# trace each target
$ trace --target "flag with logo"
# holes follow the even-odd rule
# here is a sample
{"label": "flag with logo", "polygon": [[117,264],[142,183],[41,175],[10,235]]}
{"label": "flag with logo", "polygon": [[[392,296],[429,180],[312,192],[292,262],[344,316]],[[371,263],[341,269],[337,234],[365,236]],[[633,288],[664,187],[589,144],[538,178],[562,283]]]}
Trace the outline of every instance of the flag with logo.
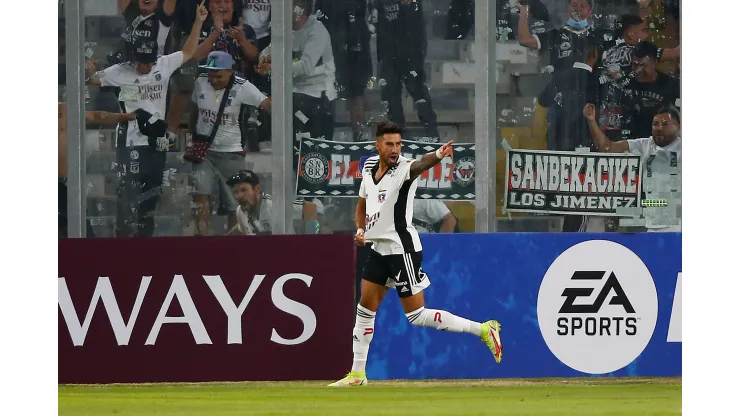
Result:
{"label": "flag with logo", "polygon": [[[367,159],[376,154],[375,141],[359,142],[339,142],[305,138],[295,147],[300,149],[297,173],[297,196],[302,197],[357,197],[362,177],[362,168]],[[454,144],[454,158],[445,158],[438,164],[421,175],[418,179],[417,198],[447,200],[475,200],[475,145],[468,143],[464,144]],[[402,155],[412,159],[437,150],[441,145],[404,140],[402,144]]]}

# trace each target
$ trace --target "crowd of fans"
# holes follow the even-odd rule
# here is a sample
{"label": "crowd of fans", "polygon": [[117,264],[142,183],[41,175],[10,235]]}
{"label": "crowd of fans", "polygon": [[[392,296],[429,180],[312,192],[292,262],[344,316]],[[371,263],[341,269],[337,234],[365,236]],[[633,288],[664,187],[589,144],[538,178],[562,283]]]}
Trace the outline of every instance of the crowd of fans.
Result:
{"label": "crowd of fans", "polygon": [[[104,57],[86,60],[88,87],[116,95],[122,113],[88,112],[88,123],[118,125],[116,147],[119,185],[116,236],[151,236],[167,152],[175,150],[184,119],[192,135],[184,158],[192,164],[190,189],[198,234],[206,234],[213,205],[219,205],[229,213],[228,234],[270,232],[269,209],[263,209],[270,196],[264,193],[249,165],[250,153],[270,148],[271,0],[118,0],[118,7],[126,25],[114,50]],[[593,103],[597,126],[613,142],[653,136],[653,118],[667,106],[677,117],[680,105],[678,0],[532,0],[497,0],[499,42],[516,42],[537,52],[547,82],[537,96],[538,105],[547,108],[547,148],[554,150],[573,150],[583,146],[597,149],[584,108]],[[404,87],[414,104],[423,135],[416,140],[439,142],[440,131],[428,84],[426,9],[432,0],[292,0],[294,134],[331,140],[335,137],[336,113],[347,110],[354,141],[372,140],[365,133],[367,125],[366,91],[374,82],[380,89],[384,118],[406,125],[402,100]],[[459,230],[457,219],[442,201],[425,201],[414,208],[420,230],[448,232]],[[472,35],[474,0],[449,0],[445,39],[464,39]],[[324,203],[318,200],[295,200],[296,232],[323,232]],[[617,16],[596,14],[597,8],[617,4],[626,12]],[[582,218],[566,219],[564,231],[582,230]],[[371,54],[371,41],[375,44],[376,56]]]}

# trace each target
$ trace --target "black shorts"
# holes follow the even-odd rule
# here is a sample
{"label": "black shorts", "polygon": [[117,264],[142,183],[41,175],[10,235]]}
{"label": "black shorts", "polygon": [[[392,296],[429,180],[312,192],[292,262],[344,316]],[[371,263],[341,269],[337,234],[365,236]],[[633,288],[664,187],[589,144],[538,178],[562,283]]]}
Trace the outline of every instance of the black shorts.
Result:
{"label": "black shorts", "polygon": [[370,254],[363,273],[363,279],[376,284],[392,288],[395,287],[400,298],[404,298],[417,294],[430,285],[429,279],[426,273],[421,269],[422,257],[422,252],[409,253],[394,255],[382,255],[371,249]]}

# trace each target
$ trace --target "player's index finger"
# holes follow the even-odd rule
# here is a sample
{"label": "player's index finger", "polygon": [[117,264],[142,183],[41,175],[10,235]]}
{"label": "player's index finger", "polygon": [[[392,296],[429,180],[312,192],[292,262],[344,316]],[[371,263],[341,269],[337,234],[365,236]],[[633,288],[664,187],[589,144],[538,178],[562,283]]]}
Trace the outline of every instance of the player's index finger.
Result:
{"label": "player's index finger", "polygon": [[201,7],[204,7],[205,1],[206,0],[202,0],[202,2],[200,4]]}

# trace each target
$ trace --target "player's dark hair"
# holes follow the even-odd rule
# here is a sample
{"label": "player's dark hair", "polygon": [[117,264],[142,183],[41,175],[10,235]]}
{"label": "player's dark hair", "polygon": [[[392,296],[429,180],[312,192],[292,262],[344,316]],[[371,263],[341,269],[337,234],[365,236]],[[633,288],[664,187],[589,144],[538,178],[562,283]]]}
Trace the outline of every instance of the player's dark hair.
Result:
{"label": "player's dark hair", "polygon": [[656,113],[656,115],[663,114],[668,114],[680,124],[681,120],[680,119],[680,113],[675,108],[671,107],[661,107]]}
{"label": "player's dark hair", "polygon": [[378,123],[376,130],[376,138],[379,138],[386,134],[399,134],[403,137],[403,128],[399,125],[391,121],[386,120]]}
{"label": "player's dark hair", "polygon": [[640,16],[631,14],[626,14],[621,16],[616,26],[615,31],[616,38],[622,38],[628,29],[633,26],[639,25],[644,21]]}

